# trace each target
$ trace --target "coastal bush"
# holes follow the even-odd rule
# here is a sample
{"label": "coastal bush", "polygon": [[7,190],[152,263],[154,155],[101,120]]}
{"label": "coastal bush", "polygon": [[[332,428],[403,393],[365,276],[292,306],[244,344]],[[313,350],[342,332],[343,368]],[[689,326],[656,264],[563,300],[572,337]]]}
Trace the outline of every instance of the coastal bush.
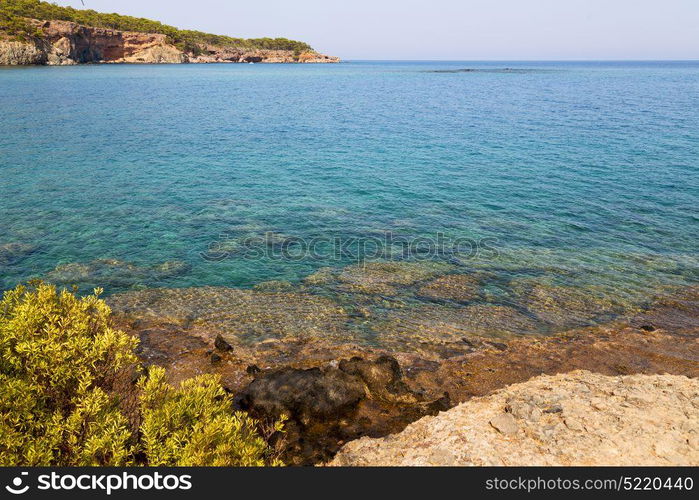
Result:
{"label": "coastal bush", "polygon": [[110,326],[110,308],[99,298],[100,290],[85,298],[44,283],[34,283],[5,293],[0,304],[0,466],[118,466],[129,465],[254,466],[274,464],[270,450],[258,430],[258,423],[243,413],[233,411],[231,399],[221,387],[218,379],[210,375],[184,381],[177,387],[170,385],[162,368],[150,368],[148,375],[140,375],[135,350],[138,340]]}
{"label": "coastal bush", "polygon": [[25,40],[29,37],[39,37],[43,35],[40,29],[36,28],[23,17],[14,15],[3,10],[4,5],[0,2],[0,32],[3,32],[18,40]]}
{"label": "coastal bush", "polygon": [[[217,377],[205,375],[184,381],[177,389],[165,382],[165,371],[161,368],[154,368],[139,384],[142,391],[141,399],[143,447],[150,466],[193,466],[204,464],[215,466],[224,466],[234,464],[242,466],[264,466],[267,452],[267,444],[258,433],[255,422],[242,412],[231,413],[231,399],[222,388]],[[279,423],[276,430],[282,430]]]}
{"label": "coastal bush", "polygon": [[246,39],[212,34],[190,30],[183,30],[148,19],[121,15],[114,13],[100,13],[90,9],[76,9],[69,7],[64,7],[38,0],[0,0],[0,27],[3,17],[15,24],[26,22],[21,18],[30,18],[42,20],[61,20],[70,21],[89,26],[128,31],[165,34],[174,44],[196,55],[201,50],[202,46],[213,45],[224,47],[253,48],[259,49],[313,51],[307,43],[281,38],[264,38]]}

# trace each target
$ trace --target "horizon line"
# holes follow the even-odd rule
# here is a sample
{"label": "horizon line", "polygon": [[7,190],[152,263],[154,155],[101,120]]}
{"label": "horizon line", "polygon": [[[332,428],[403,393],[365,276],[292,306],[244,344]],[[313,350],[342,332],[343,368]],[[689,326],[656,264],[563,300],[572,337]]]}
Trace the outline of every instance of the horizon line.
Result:
{"label": "horizon line", "polygon": [[344,58],[340,56],[343,62],[699,62],[699,58],[693,59],[676,59],[672,58],[664,59],[590,59],[586,58],[576,59],[503,59],[498,58],[494,59],[483,59],[479,58],[473,59],[399,59],[383,58],[375,59],[353,58]]}

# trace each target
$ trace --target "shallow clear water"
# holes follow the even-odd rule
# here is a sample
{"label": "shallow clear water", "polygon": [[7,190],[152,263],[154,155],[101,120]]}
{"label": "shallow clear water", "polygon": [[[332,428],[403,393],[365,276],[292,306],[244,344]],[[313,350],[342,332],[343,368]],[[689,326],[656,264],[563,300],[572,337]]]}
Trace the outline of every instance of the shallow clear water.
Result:
{"label": "shallow clear water", "polygon": [[[249,287],[266,280],[298,281],[322,267],[350,265],[352,257],[253,258],[238,251],[245,238],[274,232],[279,242],[317,237],[350,239],[392,233],[395,237],[468,238],[496,249],[477,256],[437,255],[467,270],[490,270],[500,281],[524,276],[602,290],[608,294],[652,294],[659,286],[691,284],[699,277],[699,245],[696,238],[699,210],[699,63],[581,63],[355,62],[336,65],[229,65],[91,66],[48,68],[0,68],[0,245],[19,243],[27,246],[0,254],[1,286],[5,290],[30,277],[58,277],[85,287],[101,284],[111,293],[144,286],[178,287],[208,285]],[[116,258],[134,266],[94,264],[91,269],[50,274],[58,265]],[[465,68],[515,68],[527,71],[434,72]],[[154,267],[169,261],[185,261],[173,273]],[[201,257],[213,245],[215,259]]]}

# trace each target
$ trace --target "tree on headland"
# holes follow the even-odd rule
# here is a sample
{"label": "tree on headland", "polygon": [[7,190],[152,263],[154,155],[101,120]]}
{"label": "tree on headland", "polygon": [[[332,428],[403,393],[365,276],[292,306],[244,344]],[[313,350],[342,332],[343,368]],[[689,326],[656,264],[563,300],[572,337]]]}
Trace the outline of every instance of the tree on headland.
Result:
{"label": "tree on headland", "polygon": [[16,36],[32,35],[39,36],[37,32],[27,33],[26,18],[42,20],[65,20],[88,26],[127,31],[164,34],[179,48],[188,52],[196,53],[208,45],[252,49],[284,50],[305,52],[313,50],[309,44],[284,38],[262,38],[244,39],[189,30],[182,30],[153,20],[111,13],[100,13],[90,9],[75,9],[71,7],[64,7],[38,0],[0,0],[0,29]]}

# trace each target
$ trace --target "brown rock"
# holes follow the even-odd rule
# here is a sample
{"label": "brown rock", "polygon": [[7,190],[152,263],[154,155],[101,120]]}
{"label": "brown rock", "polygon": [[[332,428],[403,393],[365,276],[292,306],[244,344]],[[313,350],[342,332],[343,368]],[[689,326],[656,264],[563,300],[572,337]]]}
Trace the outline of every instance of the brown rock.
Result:
{"label": "brown rock", "polygon": [[216,338],[214,344],[217,350],[224,351],[224,352],[233,350],[233,347],[219,334]]}

